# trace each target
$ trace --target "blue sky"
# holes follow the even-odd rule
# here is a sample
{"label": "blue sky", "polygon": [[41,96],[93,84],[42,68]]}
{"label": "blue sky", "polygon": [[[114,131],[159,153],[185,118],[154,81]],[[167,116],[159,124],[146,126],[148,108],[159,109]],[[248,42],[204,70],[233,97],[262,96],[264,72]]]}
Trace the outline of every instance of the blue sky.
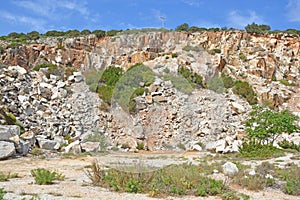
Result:
{"label": "blue sky", "polygon": [[300,0],[194,0],[2,0],[0,10],[0,35],[6,35],[11,32],[21,32],[26,33],[35,30],[41,33],[44,33],[49,30],[57,30],[64,31],[72,29],[76,29],[80,30],[87,29],[92,30],[101,29],[103,30],[151,27],[160,28],[162,25],[160,17],[166,17],[165,27],[171,29],[185,22],[191,26],[194,25],[200,27],[232,27],[242,29],[248,24],[254,22],[260,24],[264,23],[270,25],[272,29],[279,29],[284,30],[289,28],[300,29]]}

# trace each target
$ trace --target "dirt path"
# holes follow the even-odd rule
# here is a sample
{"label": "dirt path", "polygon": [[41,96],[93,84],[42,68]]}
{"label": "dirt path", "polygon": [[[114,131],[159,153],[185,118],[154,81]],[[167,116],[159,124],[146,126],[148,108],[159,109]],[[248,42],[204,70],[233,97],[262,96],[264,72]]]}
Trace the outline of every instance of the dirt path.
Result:
{"label": "dirt path", "polygon": [[[53,158],[39,159],[31,157],[26,157],[2,161],[0,161],[0,171],[7,173],[17,173],[21,178],[11,179],[6,182],[0,182],[0,188],[4,188],[8,192],[3,199],[14,199],[19,200],[24,199],[29,199],[34,196],[43,200],[49,199],[62,200],[73,200],[84,199],[88,200],[97,199],[110,199],[114,200],[121,199],[127,200],[134,199],[160,199],[148,197],[146,194],[135,194],[111,192],[99,187],[90,186],[90,181],[86,174],[87,167],[95,160],[109,165],[139,162],[158,167],[174,163],[191,162],[196,162],[196,158],[204,157],[207,153],[192,152],[190,153],[167,153],[148,153],[144,154],[126,153],[112,153],[104,155],[79,157],[73,158]],[[34,184],[34,180],[29,171],[38,167],[53,170],[57,170],[65,175],[65,180],[63,181],[56,182],[52,185],[40,185]],[[250,199],[268,199],[272,200],[287,199],[289,200],[296,199],[300,200],[300,197],[297,197],[286,195],[279,191],[270,189],[268,190],[257,192],[253,192],[242,189],[236,186],[235,189],[252,197]],[[182,198],[170,197],[166,199],[222,199],[218,197],[208,197],[204,198],[198,197],[185,197]]]}

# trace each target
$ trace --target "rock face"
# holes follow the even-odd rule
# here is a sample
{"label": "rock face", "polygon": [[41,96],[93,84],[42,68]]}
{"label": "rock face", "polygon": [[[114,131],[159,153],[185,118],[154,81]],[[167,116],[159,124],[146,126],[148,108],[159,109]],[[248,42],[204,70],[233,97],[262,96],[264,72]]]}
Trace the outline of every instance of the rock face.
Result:
{"label": "rock face", "polygon": [[[299,62],[299,38],[285,34],[257,36],[238,31],[231,32],[208,32],[198,33],[168,32],[156,32],[136,34],[124,34],[99,39],[92,35],[86,37],[70,38],[53,38],[41,39],[38,44],[25,45],[1,52],[0,61],[10,67],[0,66],[0,126],[6,124],[15,124],[24,128],[25,133],[14,137],[6,132],[0,139],[14,141],[18,152],[25,154],[33,145],[52,150],[63,149],[68,152],[97,151],[102,150],[99,145],[102,141],[88,141],[89,136],[96,132],[108,139],[108,142],[122,149],[135,149],[138,144],[144,144],[144,149],[155,150],[205,149],[224,153],[237,151],[244,133],[243,122],[251,108],[249,104],[238,97],[229,89],[226,94],[218,94],[206,89],[195,89],[190,93],[178,90],[170,81],[163,78],[168,72],[177,75],[179,67],[184,67],[199,74],[207,82],[222,72],[237,80],[247,81],[254,88],[260,102],[276,109],[289,109],[300,116],[300,88]],[[148,91],[143,95],[135,98],[137,111],[135,115],[130,115],[115,104],[108,112],[98,109],[102,102],[95,93],[90,92],[88,87],[84,82],[83,72],[92,68],[100,70],[112,65],[122,67],[125,71],[130,66],[137,63],[143,63],[151,69],[156,77],[154,83],[147,87]],[[47,76],[44,68],[37,72],[31,70],[35,65],[47,62],[67,69],[71,67],[78,70],[70,74],[51,74]],[[219,49],[222,53],[214,53],[213,49]],[[275,80],[284,80],[284,84]]]}
{"label": "rock face", "polygon": [[[210,70],[210,77],[218,71],[223,71],[239,79],[245,80],[251,84],[259,95],[258,96],[261,103],[266,103],[277,108],[289,99],[298,98],[300,97],[295,95],[295,91],[284,85],[273,81],[285,79],[291,83],[299,86],[300,82],[299,71],[299,52],[300,44],[299,37],[292,36],[287,34],[263,35],[253,35],[240,31],[232,31],[228,32],[207,32],[199,33],[169,32],[155,32],[135,34],[123,34],[112,37],[102,38],[99,39],[92,35],[86,37],[70,38],[65,39],[61,38],[56,38],[40,39],[37,44],[25,45],[12,49],[7,49],[0,58],[0,61],[10,66],[20,66],[26,69],[32,68],[36,65],[46,62],[53,63],[62,66],[72,66],[78,69],[86,69],[93,68],[102,69],[112,65],[122,66],[126,69],[133,64],[152,60],[156,58],[174,53],[179,53],[177,65],[185,66],[202,75],[207,75],[207,70]],[[197,47],[198,54],[193,51],[188,52],[192,57],[182,57],[181,54],[186,52],[183,48],[187,46]],[[214,55],[207,53],[214,49],[218,49],[222,52]],[[205,59],[197,59],[199,54],[205,54]]]}

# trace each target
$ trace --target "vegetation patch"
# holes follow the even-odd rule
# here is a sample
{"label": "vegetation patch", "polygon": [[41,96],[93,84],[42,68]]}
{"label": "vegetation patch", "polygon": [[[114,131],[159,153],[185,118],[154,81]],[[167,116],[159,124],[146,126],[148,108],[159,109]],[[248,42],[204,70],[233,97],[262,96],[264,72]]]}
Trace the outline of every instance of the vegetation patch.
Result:
{"label": "vegetation patch", "polygon": [[15,174],[9,174],[11,173],[5,174],[5,173],[0,171],[0,182],[8,181],[10,179],[15,178],[19,178],[18,174],[14,173]]}
{"label": "vegetation patch", "polygon": [[7,192],[3,189],[5,188],[0,188],[0,200],[3,200],[4,196]]}
{"label": "vegetation patch", "polygon": [[104,187],[114,191],[137,193],[148,193],[149,195],[154,197],[170,195],[174,196],[189,195],[201,196],[216,195],[220,195],[228,190],[222,181],[212,179],[201,175],[201,167],[189,164],[170,165],[158,170],[136,170],[141,168],[132,167],[132,170],[116,169],[111,168],[106,170],[101,166],[94,162],[91,170],[87,172],[94,185]]}
{"label": "vegetation patch", "polygon": [[253,89],[249,84],[250,83],[246,82],[238,80],[238,81],[235,82],[233,88],[233,92],[238,95],[246,99],[249,104],[252,105],[257,104],[258,101],[255,93]]}
{"label": "vegetation patch", "polygon": [[280,142],[278,142],[278,144],[281,148],[286,149],[290,149],[295,150],[299,152],[300,152],[300,144],[296,145],[298,144],[295,144],[292,140],[291,142],[286,140],[286,139]]}
{"label": "vegetation patch", "polygon": [[192,72],[188,69],[184,67],[180,67],[178,70],[178,73],[182,75],[185,78],[192,84],[196,86],[204,88],[203,79],[200,75],[194,72],[194,73]]}
{"label": "vegetation patch", "polygon": [[46,185],[53,184],[53,181],[57,180],[62,181],[60,180],[64,180],[65,176],[63,174],[56,171],[52,171],[42,168],[39,168],[31,170],[31,174],[34,178],[35,179],[35,183],[39,185]]}

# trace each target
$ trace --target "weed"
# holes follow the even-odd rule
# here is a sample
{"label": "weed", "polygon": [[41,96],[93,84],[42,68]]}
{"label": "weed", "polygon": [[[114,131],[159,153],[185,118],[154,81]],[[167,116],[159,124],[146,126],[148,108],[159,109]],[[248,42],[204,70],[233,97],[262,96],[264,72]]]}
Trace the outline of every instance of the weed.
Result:
{"label": "weed", "polygon": [[52,171],[42,168],[39,168],[31,170],[31,174],[35,179],[36,184],[43,185],[53,184],[53,181],[56,180],[64,180],[65,176],[60,173],[56,171]]}
{"label": "weed", "polygon": [[299,152],[300,152],[300,144],[298,145],[297,145],[292,141],[290,142],[286,140],[282,140],[284,141],[278,142],[278,144],[279,146],[284,149],[293,149]]}
{"label": "weed", "polygon": [[8,181],[9,179],[14,178],[19,178],[18,174],[14,173],[14,174],[7,173],[9,174],[4,174],[4,173],[0,171],[0,182]]}
{"label": "weed", "polygon": [[3,200],[4,196],[7,192],[3,189],[5,188],[0,188],[0,200]]}
{"label": "weed", "polygon": [[247,62],[247,56],[245,54],[241,53],[239,55],[239,59],[245,62],[246,60]]}
{"label": "weed", "polygon": [[136,149],[141,150],[145,149],[144,148],[144,143],[138,143]]}
{"label": "weed", "polygon": [[286,86],[293,86],[293,84],[292,84],[287,80],[283,79],[278,81],[280,82],[280,83]]}

